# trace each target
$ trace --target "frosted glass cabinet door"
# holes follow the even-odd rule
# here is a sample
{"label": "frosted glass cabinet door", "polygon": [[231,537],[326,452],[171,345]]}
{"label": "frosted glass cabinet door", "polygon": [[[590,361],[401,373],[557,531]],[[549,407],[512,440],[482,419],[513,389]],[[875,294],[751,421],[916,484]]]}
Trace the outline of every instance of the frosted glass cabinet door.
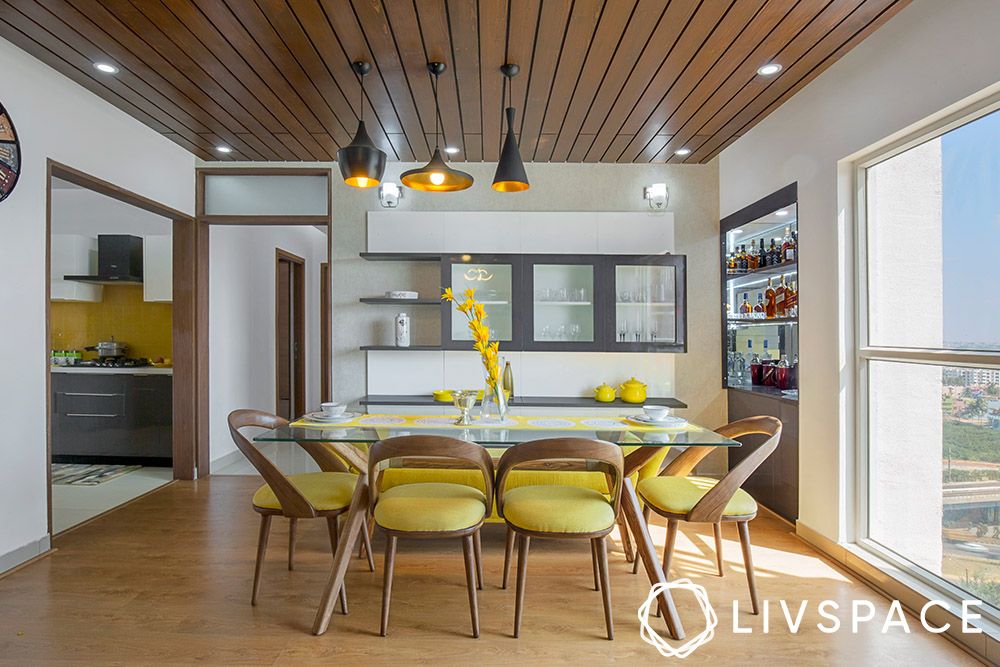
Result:
{"label": "frosted glass cabinet door", "polygon": [[[505,349],[520,349],[520,335],[515,325],[514,312],[521,281],[521,271],[520,258],[501,255],[472,255],[464,254],[448,258],[442,265],[442,282],[444,287],[451,287],[457,300],[463,300],[465,289],[474,288],[476,300],[484,306],[487,314],[486,322],[491,330],[491,340],[499,340]],[[472,349],[472,337],[466,316],[452,307],[450,317],[444,319],[442,329],[442,346],[448,349]]]}
{"label": "frosted glass cabinet door", "polygon": [[613,303],[613,343],[609,348],[619,351],[654,351],[661,350],[682,351],[686,349],[686,325],[684,317],[685,283],[685,260],[684,256],[664,255],[632,259],[615,258],[610,269],[610,280],[613,290],[609,300]]}
{"label": "frosted glass cabinet door", "polygon": [[592,256],[576,259],[568,255],[538,255],[525,258],[526,297],[531,305],[524,309],[525,321],[525,350],[602,350],[602,338],[598,323],[601,319],[598,314],[601,310],[600,302],[595,293],[597,268]]}

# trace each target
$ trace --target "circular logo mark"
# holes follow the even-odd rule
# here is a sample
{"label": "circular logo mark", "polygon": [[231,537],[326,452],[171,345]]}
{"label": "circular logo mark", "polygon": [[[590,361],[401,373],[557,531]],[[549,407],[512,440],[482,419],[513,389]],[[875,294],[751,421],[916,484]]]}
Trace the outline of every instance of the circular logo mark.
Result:
{"label": "circular logo mark", "polygon": [[[658,583],[651,587],[648,597],[638,610],[638,618],[641,626],[640,631],[642,640],[651,645],[664,657],[686,658],[698,648],[712,640],[718,623],[716,612],[709,601],[706,589],[686,578],[663,583]],[[672,646],[651,627],[649,620],[650,610],[656,607],[658,597],[666,590],[687,590],[693,593],[705,617],[705,629],[679,646]]]}

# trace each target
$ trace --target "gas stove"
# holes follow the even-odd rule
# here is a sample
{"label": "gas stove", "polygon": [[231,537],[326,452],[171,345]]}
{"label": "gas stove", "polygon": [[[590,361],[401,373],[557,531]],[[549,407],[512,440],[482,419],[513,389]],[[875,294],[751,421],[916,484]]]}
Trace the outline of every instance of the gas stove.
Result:
{"label": "gas stove", "polygon": [[146,358],[135,358],[118,357],[114,358],[108,358],[83,361],[75,365],[78,367],[111,368],[122,368],[145,367],[151,366],[150,361]]}

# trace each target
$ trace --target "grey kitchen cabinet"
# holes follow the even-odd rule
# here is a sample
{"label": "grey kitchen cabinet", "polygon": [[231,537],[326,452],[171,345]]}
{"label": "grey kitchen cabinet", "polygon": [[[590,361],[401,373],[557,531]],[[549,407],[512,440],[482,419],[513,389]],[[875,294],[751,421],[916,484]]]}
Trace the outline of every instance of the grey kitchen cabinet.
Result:
{"label": "grey kitchen cabinet", "polygon": [[52,454],[54,462],[81,462],[113,459],[123,461],[167,463],[172,458],[172,377],[168,375],[65,373],[53,372],[52,377]]}
{"label": "grey kitchen cabinet", "polygon": [[[798,434],[798,406],[796,401],[730,388],[728,392],[728,420],[732,422],[741,419],[761,415],[775,416],[782,421],[782,435],[778,447],[748,479],[742,487],[760,503],[793,523],[798,517],[798,481],[799,477]],[[730,470],[765,440],[764,436],[749,436],[740,439],[744,447],[728,449]]]}

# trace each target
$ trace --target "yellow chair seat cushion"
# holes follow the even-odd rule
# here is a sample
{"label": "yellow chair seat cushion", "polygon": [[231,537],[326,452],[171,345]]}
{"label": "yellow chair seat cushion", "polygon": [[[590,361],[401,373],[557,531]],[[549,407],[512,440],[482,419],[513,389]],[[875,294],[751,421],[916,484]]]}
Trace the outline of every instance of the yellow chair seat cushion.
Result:
{"label": "yellow chair seat cushion", "polygon": [[[665,512],[676,514],[686,514],[717,484],[717,480],[709,478],[692,476],[688,477],[670,476],[645,478],[638,485],[637,490],[639,495],[644,501]],[[752,496],[742,489],[738,489],[723,511],[723,516],[739,516],[752,515],[757,512],[757,505]]]}
{"label": "yellow chair seat cushion", "polygon": [[[350,505],[358,475],[342,472],[314,472],[286,476],[289,481],[317,510],[332,511],[346,508]],[[268,484],[264,484],[255,493],[252,500],[254,506],[264,509],[281,510],[280,502]]]}
{"label": "yellow chair seat cushion", "polygon": [[504,518],[513,526],[527,530],[544,533],[593,533],[607,530],[615,524],[615,514],[612,505],[602,493],[594,489],[560,485],[535,485],[509,489],[504,495]]}
{"label": "yellow chair seat cushion", "polygon": [[428,482],[407,484],[394,487],[383,492],[378,497],[374,511],[374,517],[377,524],[391,530],[417,532],[459,531],[476,525],[485,519],[486,499],[484,493],[478,489],[462,484]]}

